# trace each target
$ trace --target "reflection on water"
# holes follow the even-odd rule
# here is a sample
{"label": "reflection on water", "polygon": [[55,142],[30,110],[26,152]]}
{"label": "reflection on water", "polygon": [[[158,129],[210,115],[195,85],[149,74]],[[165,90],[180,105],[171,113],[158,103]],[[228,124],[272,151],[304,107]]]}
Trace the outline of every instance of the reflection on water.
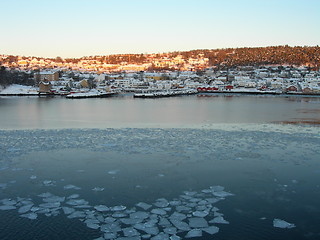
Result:
{"label": "reflection on water", "polygon": [[[40,128],[44,129],[71,128],[144,127],[183,127],[200,128],[207,124],[256,123],[295,123],[297,118],[300,124],[316,123],[320,116],[319,108],[320,102],[320,97],[278,96],[265,96],[227,95],[209,94],[156,99],[133,99],[132,95],[128,95],[104,99],[85,99],[43,98],[31,97],[27,98],[5,97],[0,98],[0,128],[5,129],[19,129]],[[314,121],[307,120],[314,119]]]}

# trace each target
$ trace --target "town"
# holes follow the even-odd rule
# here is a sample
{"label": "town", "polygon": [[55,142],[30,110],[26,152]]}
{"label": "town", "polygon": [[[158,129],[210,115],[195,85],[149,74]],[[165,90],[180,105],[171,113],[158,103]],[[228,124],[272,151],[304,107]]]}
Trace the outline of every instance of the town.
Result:
{"label": "town", "polygon": [[[53,95],[59,95],[84,97],[107,96],[121,92],[134,92],[137,97],[148,97],[175,96],[181,94],[192,94],[198,92],[235,93],[271,94],[297,94],[320,95],[320,74],[319,69],[320,47],[299,47],[279,46],[277,47],[204,50],[156,54],[133,54],[85,57],[78,59],[63,59],[59,57],[53,59],[45,58],[0,55],[0,95],[26,95],[30,94]],[[28,87],[21,87],[21,85],[28,85]]]}

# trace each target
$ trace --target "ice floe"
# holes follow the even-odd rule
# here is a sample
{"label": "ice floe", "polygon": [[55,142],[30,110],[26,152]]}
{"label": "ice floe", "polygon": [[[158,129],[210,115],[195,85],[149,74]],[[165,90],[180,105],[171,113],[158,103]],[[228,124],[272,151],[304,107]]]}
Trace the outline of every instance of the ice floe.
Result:
{"label": "ice floe", "polygon": [[[229,223],[223,218],[223,214],[218,212],[219,209],[212,205],[212,194],[224,192],[224,188],[218,186],[200,192],[190,191],[186,191],[178,198],[170,201],[164,198],[159,198],[152,204],[141,202],[137,203],[133,209],[123,205],[109,206],[103,204],[91,206],[87,200],[83,199],[79,199],[80,194],[74,194],[67,196],[58,196],[48,192],[37,195],[43,201],[35,206],[33,199],[29,198],[5,199],[0,200],[0,210],[17,210],[21,217],[27,218],[33,220],[37,219],[39,214],[43,214],[49,217],[58,215],[62,213],[69,219],[80,219],[88,228],[101,231],[102,235],[100,239],[151,239],[156,240],[190,238],[200,237],[206,234],[215,234],[219,232],[219,228],[213,224],[225,223]],[[66,185],[62,189],[75,189],[73,185]],[[231,196],[231,193],[220,195],[227,196]],[[283,222],[279,225],[284,226]],[[208,218],[212,219],[210,222]]]}
{"label": "ice floe", "polygon": [[273,226],[279,228],[292,228],[296,227],[295,224],[289,223],[283,220],[279,219],[274,219],[273,222]]}

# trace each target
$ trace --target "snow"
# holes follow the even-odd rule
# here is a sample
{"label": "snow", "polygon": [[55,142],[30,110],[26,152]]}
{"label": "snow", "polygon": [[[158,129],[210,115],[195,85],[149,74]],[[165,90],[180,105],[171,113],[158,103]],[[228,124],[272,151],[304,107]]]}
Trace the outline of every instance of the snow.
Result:
{"label": "snow", "polygon": [[37,95],[38,93],[38,88],[32,87],[33,86],[28,86],[22,85],[15,84],[11,85],[2,90],[0,88],[0,95]]}

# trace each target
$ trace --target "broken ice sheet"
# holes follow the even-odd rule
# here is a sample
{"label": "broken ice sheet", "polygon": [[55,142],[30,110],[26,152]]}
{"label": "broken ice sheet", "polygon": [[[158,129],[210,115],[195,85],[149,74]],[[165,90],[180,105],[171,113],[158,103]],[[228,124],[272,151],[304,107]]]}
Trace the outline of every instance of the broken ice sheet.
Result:
{"label": "broken ice sheet", "polygon": [[204,218],[198,217],[193,217],[195,218],[191,218],[187,219],[189,220],[189,226],[192,228],[203,228],[208,227],[208,223]]}
{"label": "broken ice sheet", "polygon": [[55,181],[49,180],[44,180],[43,183],[44,186],[54,186],[55,185]]}
{"label": "broken ice sheet", "polygon": [[147,210],[153,206],[151,205],[143,202],[139,202],[139,203],[135,205],[145,210]]}
{"label": "broken ice sheet", "polygon": [[95,187],[91,190],[98,192],[102,191],[105,189],[101,187]]}
{"label": "broken ice sheet", "polygon": [[95,209],[100,212],[105,212],[110,210],[110,208],[104,205],[96,205],[98,206],[94,206],[94,210]]}
{"label": "broken ice sheet", "polygon": [[11,205],[2,205],[1,207],[0,205],[0,210],[11,210],[16,209],[16,207]]}
{"label": "broken ice sheet", "polygon": [[116,170],[112,170],[108,171],[108,174],[113,175],[117,174],[120,170],[114,169]]}
{"label": "broken ice sheet", "polygon": [[224,219],[223,216],[218,216],[213,219],[214,220],[209,221],[209,223],[213,223],[224,224],[229,224],[229,222]]}
{"label": "broken ice sheet", "polygon": [[290,228],[288,229],[296,227],[295,224],[289,223],[283,220],[279,219],[274,219],[273,222],[273,226],[279,228]]}
{"label": "broken ice sheet", "polygon": [[202,230],[200,229],[193,229],[191,230],[187,233],[185,237],[187,238],[202,237]]}
{"label": "broken ice sheet", "polygon": [[80,190],[81,188],[71,184],[67,185],[66,186],[65,184],[64,189],[67,190],[71,189]]}
{"label": "broken ice sheet", "polygon": [[33,220],[37,219],[37,214],[35,213],[30,213],[26,214],[19,215],[22,217],[29,218],[27,219]]}

